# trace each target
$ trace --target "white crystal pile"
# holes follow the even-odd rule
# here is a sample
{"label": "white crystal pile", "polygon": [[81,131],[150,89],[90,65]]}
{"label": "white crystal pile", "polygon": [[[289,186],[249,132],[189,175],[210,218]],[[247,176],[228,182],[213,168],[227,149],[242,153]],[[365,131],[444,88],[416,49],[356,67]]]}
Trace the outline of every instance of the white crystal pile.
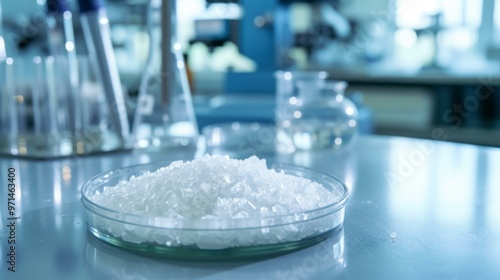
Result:
{"label": "white crystal pile", "polygon": [[[152,242],[169,246],[197,246],[204,249],[220,249],[229,247],[258,245],[297,240],[329,230],[341,223],[343,218],[343,212],[308,221],[308,214],[299,212],[320,208],[339,200],[339,195],[328,190],[320,184],[305,178],[290,175],[267,168],[265,160],[261,160],[254,156],[244,160],[229,159],[228,157],[207,155],[199,159],[187,162],[177,161],[155,171],[131,178],[127,181],[121,181],[115,186],[104,187],[102,192],[97,192],[89,198],[96,204],[121,213],[140,215],[133,220],[128,217],[127,223],[115,222],[95,216],[95,223],[97,227],[128,242],[139,243]],[[199,230],[178,230],[195,228]],[[112,217],[116,219],[124,219],[121,217]]]}

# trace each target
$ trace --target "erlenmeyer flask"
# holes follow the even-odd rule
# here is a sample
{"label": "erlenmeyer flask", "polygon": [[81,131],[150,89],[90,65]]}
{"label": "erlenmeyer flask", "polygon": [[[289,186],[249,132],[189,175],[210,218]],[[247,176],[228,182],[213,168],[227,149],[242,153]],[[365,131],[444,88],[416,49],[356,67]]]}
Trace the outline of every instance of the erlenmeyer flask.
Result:
{"label": "erlenmeyer flask", "polygon": [[135,148],[151,148],[155,149],[172,148],[193,145],[197,140],[198,132],[185,65],[180,45],[176,40],[176,0],[150,0],[148,14],[148,32],[150,40],[149,54],[147,64],[141,82],[136,113],[134,117],[133,134]]}

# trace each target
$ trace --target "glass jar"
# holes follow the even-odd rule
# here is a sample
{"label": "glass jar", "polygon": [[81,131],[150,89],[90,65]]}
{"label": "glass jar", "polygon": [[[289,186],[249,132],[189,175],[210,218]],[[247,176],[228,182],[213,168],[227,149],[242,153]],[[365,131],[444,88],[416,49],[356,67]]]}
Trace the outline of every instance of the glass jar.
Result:
{"label": "glass jar", "polygon": [[305,79],[299,80],[294,83],[296,90],[292,90],[286,100],[281,100],[278,107],[277,116],[277,131],[278,151],[285,152],[292,152],[298,150],[333,149],[343,149],[351,145],[355,140],[358,133],[358,111],[355,104],[343,95],[348,84],[344,81],[327,81],[320,78],[318,79]]}

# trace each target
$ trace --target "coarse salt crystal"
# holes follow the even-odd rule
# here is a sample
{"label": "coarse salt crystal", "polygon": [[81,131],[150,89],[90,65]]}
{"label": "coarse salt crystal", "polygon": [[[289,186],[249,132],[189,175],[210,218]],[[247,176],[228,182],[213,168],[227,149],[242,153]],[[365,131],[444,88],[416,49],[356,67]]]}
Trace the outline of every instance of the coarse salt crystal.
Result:
{"label": "coarse salt crystal", "polygon": [[[244,160],[231,159],[227,157],[206,155],[202,158],[186,162],[176,161],[155,171],[132,177],[127,181],[121,181],[115,186],[104,187],[102,192],[97,192],[89,198],[96,204],[118,212],[135,214],[145,217],[162,217],[157,225],[175,225],[179,227],[191,225],[199,220],[212,229],[231,229],[231,220],[238,222],[240,227],[248,218],[248,223],[255,223],[256,218],[267,219],[257,225],[248,224],[248,226],[272,226],[273,220],[268,219],[274,215],[285,215],[321,207],[335,202],[338,198],[320,184],[305,178],[290,175],[267,168],[265,160],[261,160],[254,156]],[[200,240],[203,236],[194,232],[189,236],[173,233],[165,234],[163,239],[158,231],[151,230],[142,236],[136,232],[141,228],[135,228],[133,233],[127,233],[128,227],[111,229],[128,241],[138,243],[152,241],[163,244],[177,244],[190,245],[203,243],[204,249],[211,244],[218,248],[223,247],[220,242]],[[240,233],[233,236],[225,236],[229,233],[212,234],[211,238],[229,239],[232,243],[226,246],[243,246],[268,242],[262,235],[271,236],[274,231],[273,239],[286,240],[288,235],[296,241],[298,228],[290,227],[263,228],[249,236]],[[321,225],[318,220],[314,230],[323,227],[326,231],[330,225]],[[305,228],[305,235],[311,235],[311,231],[310,226]],[[183,220],[174,222],[170,219],[181,219]],[[110,228],[107,224],[102,228]]]}

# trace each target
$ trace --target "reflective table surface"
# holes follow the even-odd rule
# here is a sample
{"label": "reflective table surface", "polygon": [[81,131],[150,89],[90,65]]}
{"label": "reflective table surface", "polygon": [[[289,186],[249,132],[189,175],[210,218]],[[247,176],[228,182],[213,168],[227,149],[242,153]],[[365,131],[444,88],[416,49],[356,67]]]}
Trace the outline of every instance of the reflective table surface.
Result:
{"label": "reflective table surface", "polygon": [[[305,249],[274,258],[240,262],[186,262],[145,257],[126,252],[104,243],[88,233],[80,199],[80,190],[84,182],[99,173],[120,167],[156,161],[187,160],[200,156],[204,153],[202,149],[159,153],[136,151],[52,160],[30,160],[14,158],[0,158],[1,205],[0,234],[0,279],[263,279],[500,279],[500,149],[434,141],[392,137],[364,136],[348,152],[340,153],[332,151],[306,152],[284,155],[268,153],[258,156],[303,166],[334,175],[346,183],[350,193],[343,230],[326,241]],[[9,168],[15,169],[15,215],[11,216],[8,206],[9,190]],[[15,246],[15,263],[9,263],[12,254],[11,245]],[[8,271],[14,264],[16,272]],[[235,151],[233,157],[243,157]],[[8,227],[15,220],[15,228]]]}

